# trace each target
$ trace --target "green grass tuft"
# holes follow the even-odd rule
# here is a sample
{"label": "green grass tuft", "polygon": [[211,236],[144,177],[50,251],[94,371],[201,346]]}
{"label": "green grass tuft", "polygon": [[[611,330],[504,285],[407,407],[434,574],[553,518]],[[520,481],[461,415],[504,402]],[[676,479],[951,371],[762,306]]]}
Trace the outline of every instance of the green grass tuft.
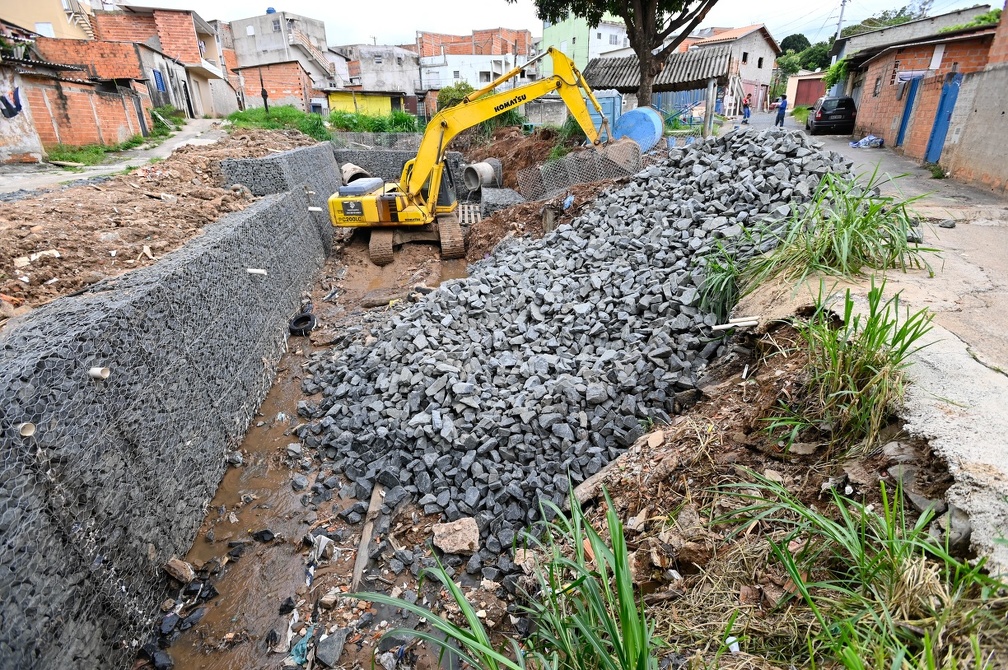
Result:
{"label": "green grass tuft", "polygon": [[808,632],[809,667],[833,667],[836,663],[849,670],[940,670],[1004,667],[990,658],[1005,659],[1008,603],[1004,593],[1007,585],[983,573],[983,560],[974,565],[951,555],[946,547],[928,532],[935,513],[929,509],[914,522],[907,515],[901,490],[890,491],[882,482],[880,506],[850,500],[832,489],[823,511],[805,505],[780,485],[749,471],[750,481],[727,485],[721,490],[744,504],[720,520],[736,524],[735,534],[749,531],[757,522],[767,533],[772,553],[793,583],[792,596],[811,610],[817,623]]}
{"label": "green grass tuft", "polygon": [[276,106],[270,108],[268,113],[262,108],[253,108],[233,113],[227,117],[235,128],[255,128],[280,130],[285,129],[297,130],[320,141],[328,141],[331,136],[321,116],[317,114],[309,114],[290,106]]}
{"label": "green grass tuft", "polygon": [[804,430],[813,429],[829,434],[833,444],[862,445],[863,450],[877,445],[882,430],[902,400],[904,392],[904,371],[910,362],[910,356],[921,349],[920,340],[931,328],[932,316],[925,309],[912,313],[906,308],[901,316],[899,293],[886,300],[883,296],[885,284],[876,285],[873,277],[867,300],[867,313],[855,313],[855,304],[849,289],[845,293],[841,325],[837,327],[821,286],[815,313],[804,323],[796,325],[807,346],[808,360],[804,392],[796,395],[797,400],[781,407],[784,411],[770,420],[769,429],[772,434],[785,430],[788,443],[793,442]]}
{"label": "green grass tuft", "polygon": [[569,516],[549,502],[542,512],[553,521],[543,522],[539,533],[522,535],[537,562],[534,573],[539,592],[530,595],[522,609],[534,622],[533,631],[520,643],[512,638],[503,649],[496,648],[473,607],[439,562],[427,573],[439,582],[459,609],[464,624],[454,624],[423,607],[388,595],[371,593],[346,595],[401,608],[428,621],[438,634],[403,628],[388,634],[405,634],[425,641],[444,653],[453,653],[474,668],[485,670],[525,670],[528,666],[541,670],[658,670],[656,651],[662,643],[657,639],[634,590],[631,561],[622,526],[607,493],[606,539],[588,523],[571,489]]}
{"label": "green grass tuft", "polygon": [[774,250],[753,260],[745,269],[742,283],[744,295],[765,281],[779,276],[789,281],[800,282],[815,273],[846,277],[860,276],[865,269],[931,269],[923,255],[938,251],[907,240],[919,236],[919,228],[907,208],[918,198],[902,199],[876,194],[880,179],[876,171],[863,187],[855,178],[847,178],[828,173],[822,179],[808,206],[797,210],[787,222]]}

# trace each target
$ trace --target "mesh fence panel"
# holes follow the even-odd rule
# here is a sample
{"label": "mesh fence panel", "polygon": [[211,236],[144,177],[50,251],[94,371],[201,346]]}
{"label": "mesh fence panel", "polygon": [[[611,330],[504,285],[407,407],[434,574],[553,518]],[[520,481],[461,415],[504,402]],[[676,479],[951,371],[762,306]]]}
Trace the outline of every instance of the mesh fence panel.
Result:
{"label": "mesh fence panel", "polygon": [[333,132],[332,137],[333,144],[339,148],[354,149],[389,149],[406,150],[415,152],[419,149],[422,133],[398,132]]}
{"label": "mesh fence panel", "polygon": [[600,151],[584,151],[570,154],[560,159],[551,161],[519,171],[518,176],[519,193],[527,200],[538,200],[552,197],[567,190],[573,185],[611,179],[634,174],[642,168],[642,158],[639,146],[632,142],[622,142],[609,145]]}
{"label": "mesh fence panel", "polygon": [[[273,368],[286,346],[286,324],[323,261],[330,226],[323,214],[307,213],[308,205],[322,206],[337,184],[331,150],[323,146],[310,198],[303,189],[270,197],[205,229],[204,235],[152,266],[97,285],[83,295],[53,301],[10,326],[0,338],[0,538],[0,668],[69,668],[127,667],[150,633],[161,601],[169,595],[161,567],[171,556],[185,554],[224,471],[226,452],[237,446],[271,383]],[[106,380],[90,378],[88,368],[106,366],[112,371]],[[266,269],[266,277],[248,272],[249,267]]]}

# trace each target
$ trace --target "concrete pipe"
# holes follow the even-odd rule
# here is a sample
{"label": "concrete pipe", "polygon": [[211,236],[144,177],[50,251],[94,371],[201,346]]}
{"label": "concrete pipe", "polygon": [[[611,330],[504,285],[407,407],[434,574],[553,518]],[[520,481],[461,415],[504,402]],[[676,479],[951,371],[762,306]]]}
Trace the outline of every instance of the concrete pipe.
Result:
{"label": "concrete pipe", "polygon": [[36,431],[36,427],[34,423],[26,422],[19,425],[19,434],[23,437],[28,438],[33,436]]}
{"label": "concrete pipe", "polygon": [[97,367],[92,367],[88,370],[88,374],[92,379],[99,380],[106,380],[110,375],[110,368],[106,367],[96,366]]}
{"label": "concrete pipe", "polygon": [[349,184],[356,180],[371,177],[371,174],[359,166],[351,163],[344,163],[341,168],[342,179],[344,184]]}
{"label": "concrete pipe", "polygon": [[466,188],[470,191],[474,191],[479,189],[483,186],[493,186],[496,176],[493,165],[487,162],[478,162],[470,165],[466,167],[463,173],[463,181]]}

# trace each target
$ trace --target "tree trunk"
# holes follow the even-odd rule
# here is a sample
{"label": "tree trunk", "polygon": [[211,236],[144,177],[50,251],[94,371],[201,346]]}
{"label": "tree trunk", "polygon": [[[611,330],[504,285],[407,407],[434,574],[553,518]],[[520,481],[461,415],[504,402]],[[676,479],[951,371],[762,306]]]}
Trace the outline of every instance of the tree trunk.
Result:
{"label": "tree trunk", "polygon": [[646,46],[642,53],[638,52],[638,57],[640,65],[640,83],[637,96],[639,107],[651,106],[652,102],[653,86],[654,81],[661,69],[661,65],[655,59],[649,48]]}
{"label": "tree trunk", "polygon": [[638,96],[638,108],[652,105],[653,83],[656,76],[652,74],[646,74],[642,71],[641,81],[637,96]]}

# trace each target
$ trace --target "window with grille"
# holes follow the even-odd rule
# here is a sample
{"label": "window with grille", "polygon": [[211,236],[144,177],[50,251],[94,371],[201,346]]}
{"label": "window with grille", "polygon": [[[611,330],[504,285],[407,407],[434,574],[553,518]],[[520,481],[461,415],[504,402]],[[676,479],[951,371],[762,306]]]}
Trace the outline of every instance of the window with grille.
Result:
{"label": "window with grille", "polygon": [[612,45],[618,45],[619,43],[619,36],[616,34],[610,34],[609,37],[609,44]]}

